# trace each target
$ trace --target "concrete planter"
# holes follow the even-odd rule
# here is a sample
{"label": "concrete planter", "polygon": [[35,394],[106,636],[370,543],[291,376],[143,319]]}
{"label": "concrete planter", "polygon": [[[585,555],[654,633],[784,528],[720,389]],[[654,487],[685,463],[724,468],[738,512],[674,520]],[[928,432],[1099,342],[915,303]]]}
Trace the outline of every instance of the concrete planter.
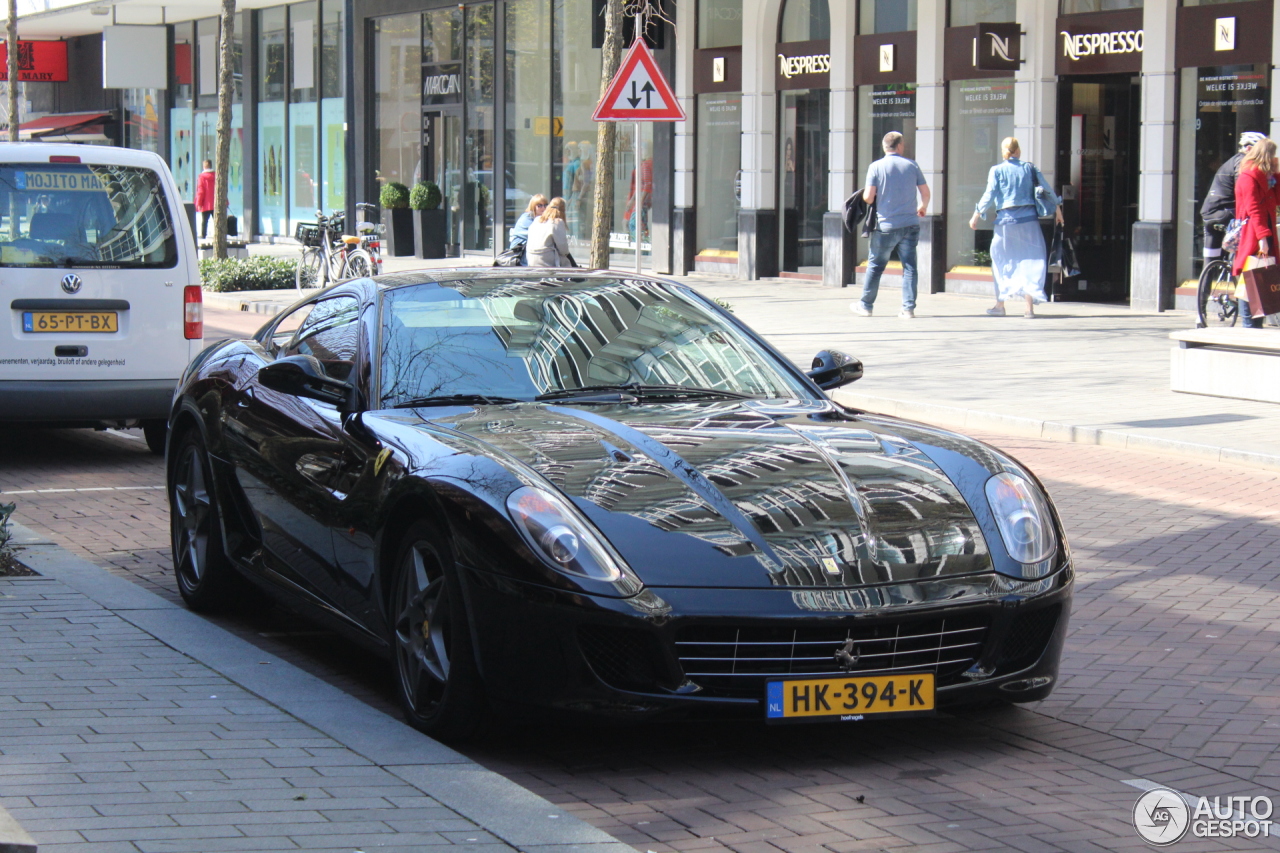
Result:
{"label": "concrete planter", "polygon": [[446,257],[446,211],[438,208],[431,210],[412,210],[413,243],[415,256],[421,259],[437,259]]}
{"label": "concrete planter", "polygon": [[394,257],[405,257],[414,255],[414,245],[413,211],[406,208],[398,209],[385,209],[381,211],[382,223],[385,227],[384,240],[384,248],[386,255]]}

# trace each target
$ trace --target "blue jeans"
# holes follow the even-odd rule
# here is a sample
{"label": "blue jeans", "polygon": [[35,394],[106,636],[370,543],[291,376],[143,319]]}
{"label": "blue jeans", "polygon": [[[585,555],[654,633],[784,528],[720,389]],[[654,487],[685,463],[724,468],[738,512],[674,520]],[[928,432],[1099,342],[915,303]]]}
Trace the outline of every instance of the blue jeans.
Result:
{"label": "blue jeans", "polygon": [[895,247],[903,268],[902,308],[914,310],[917,293],[917,246],[920,234],[920,225],[915,225],[883,231],[876,231],[870,238],[870,256],[864,281],[861,299],[862,304],[867,310],[871,309],[877,296],[881,277]]}
{"label": "blue jeans", "polygon": [[1260,329],[1265,327],[1266,317],[1255,318],[1251,317],[1249,303],[1243,299],[1238,301],[1239,317],[1243,328],[1258,328]]}

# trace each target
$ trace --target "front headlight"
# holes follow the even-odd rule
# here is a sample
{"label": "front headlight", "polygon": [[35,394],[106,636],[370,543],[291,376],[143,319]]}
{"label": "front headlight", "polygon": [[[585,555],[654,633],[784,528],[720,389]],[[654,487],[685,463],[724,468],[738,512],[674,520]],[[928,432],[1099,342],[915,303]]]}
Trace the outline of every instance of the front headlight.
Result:
{"label": "front headlight", "polygon": [[1025,564],[1039,563],[1051,557],[1057,546],[1057,539],[1052,522],[1052,517],[1045,498],[1036,486],[1023,477],[1007,472],[990,477],[985,486],[986,494],[1000,533],[1009,555],[1016,561]]}
{"label": "front headlight", "polygon": [[507,499],[507,509],[526,540],[553,568],[565,574],[609,582],[619,581],[623,576],[619,558],[615,557],[598,535],[563,498],[540,488],[525,486],[513,492]]}

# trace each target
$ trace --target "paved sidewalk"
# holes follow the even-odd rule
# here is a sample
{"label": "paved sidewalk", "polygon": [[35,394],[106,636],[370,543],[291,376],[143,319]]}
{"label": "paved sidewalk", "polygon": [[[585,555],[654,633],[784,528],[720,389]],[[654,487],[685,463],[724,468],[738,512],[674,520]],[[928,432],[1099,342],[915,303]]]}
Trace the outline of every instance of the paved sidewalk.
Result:
{"label": "paved sidewalk", "polygon": [[574,851],[581,853],[632,853],[631,848],[508,780],[186,610],[76,557],[17,525],[23,562],[42,574],[35,578],[0,578],[0,803],[36,838],[42,852],[81,850],[105,853],[318,850],[346,853],[458,849],[480,853]]}
{"label": "paved sidewalk", "polygon": [[[737,314],[798,364],[805,365],[821,348],[838,348],[864,360],[866,378],[836,394],[846,404],[957,428],[1155,451],[1280,471],[1280,405],[1176,393],[1169,390],[1171,332],[1193,326],[1192,316],[1185,312],[1142,314],[1122,306],[1067,302],[1039,306],[1037,319],[986,317],[990,299],[937,293],[922,298],[915,321],[897,319],[900,290],[882,287],[873,318],[859,318],[848,310],[861,288],[833,289],[808,281],[776,279],[751,282],[704,274],[679,278],[711,296],[729,301]],[[212,306],[272,313],[299,297],[296,292],[261,291],[206,297]],[[486,264],[485,258],[421,261],[411,257],[386,259],[386,271]],[[291,247],[267,246],[253,250],[283,253]],[[1280,330],[1265,329],[1259,335],[1280,336]]]}

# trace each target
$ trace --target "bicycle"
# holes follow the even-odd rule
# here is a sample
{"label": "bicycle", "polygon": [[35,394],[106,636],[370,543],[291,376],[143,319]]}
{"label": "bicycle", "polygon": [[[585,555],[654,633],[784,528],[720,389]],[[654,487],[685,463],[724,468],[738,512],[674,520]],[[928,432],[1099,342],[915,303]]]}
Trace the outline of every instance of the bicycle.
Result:
{"label": "bicycle", "polygon": [[[380,224],[364,222],[358,224],[359,235],[343,235],[344,214],[339,210],[327,217],[317,210],[317,223],[299,223],[295,235],[305,247],[295,274],[296,289],[314,288],[349,279],[373,276],[380,272],[382,263],[380,255]],[[375,206],[360,202],[356,207],[361,210],[374,210]]]}
{"label": "bicycle", "polygon": [[1197,296],[1197,321],[1196,328],[1207,328],[1212,320],[1214,327],[1230,327],[1235,325],[1239,315],[1239,305],[1235,298],[1236,280],[1232,273],[1232,261],[1230,253],[1206,262],[1198,283]]}

